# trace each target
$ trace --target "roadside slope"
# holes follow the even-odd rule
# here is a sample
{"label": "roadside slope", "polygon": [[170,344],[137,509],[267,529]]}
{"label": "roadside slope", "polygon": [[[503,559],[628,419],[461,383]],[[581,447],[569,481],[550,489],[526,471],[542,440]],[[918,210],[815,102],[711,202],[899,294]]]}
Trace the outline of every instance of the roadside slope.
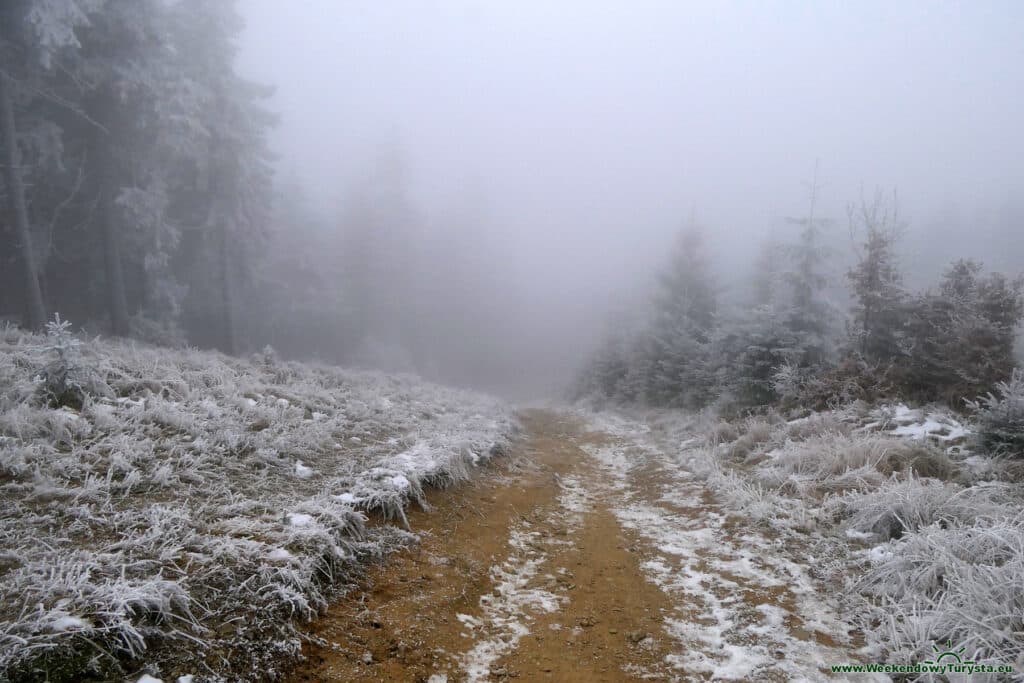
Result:
{"label": "roadside slope", "polygon": [[515,423],[504,405],[488,397],[429,384],[415,378],[280,361],[270,353],[249,359],[121,342],[81,341],[56,324],[48,337],[0,328],[0,612],[0,678],[31,681],[136,679],[144,672],[171,680],[180,675],[260,680],[272,675],[298,654],[300,639],[292,624],[312,617],[357,580],[366,561],[406,545],[414,537],[391,525],[366,526],[368,512],[403,523],[407,507],[431,488],[444,488],[467,478],[476,465],[501,452]]}

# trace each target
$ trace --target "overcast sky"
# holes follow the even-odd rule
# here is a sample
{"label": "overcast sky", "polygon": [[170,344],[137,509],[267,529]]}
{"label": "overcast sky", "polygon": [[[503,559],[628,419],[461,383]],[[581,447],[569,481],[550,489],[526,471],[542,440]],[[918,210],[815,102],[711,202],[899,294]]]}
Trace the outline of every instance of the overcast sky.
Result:
{"label": "overcast sky", "polygon": [[247,22],[240,63],[246,75],[278,87],[272,104],[283,117],[274,138],[283,177],[300,183],[315,206],[327,215],[338,212],[348,183],[384,148],[401,150],[409,165],[418,202],[428,209],[471,201],[486,208],[485,229],[499,245],[526,296],[538,296],[537,318],[587,327],[581,304],[614,298],[661,258],[672,234],[691,211],[715,234],[718,256],[729,264],[746,258],[757,234],[783,225],[782,217],[801,212],[806,196],[803,187],[819,159],[825,207],[837,220],[862,186],[898,187],[917,245],[926,226],[955,210],[965,217],[1019,206],[1024,179],[1024,2],[722,2],[561,0],[469,1],[242,0],[239,6]]}

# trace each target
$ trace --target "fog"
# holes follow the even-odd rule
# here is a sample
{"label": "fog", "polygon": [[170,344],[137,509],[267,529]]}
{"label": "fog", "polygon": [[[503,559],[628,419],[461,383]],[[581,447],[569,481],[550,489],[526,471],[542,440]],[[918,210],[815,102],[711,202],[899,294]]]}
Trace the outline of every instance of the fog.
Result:
{"label": "fog", "polygon": [[401,169],[404,211],[419,217],[427,242],[444,233],[445,249],[433,249],[423,268],[442,273],[468,261],[474,264],[432,345],[452,353],[425,374],[522,398],[551,394],[605,335],[611,313],[641,301],[676,232],[691,216],[706,229],[725,287],[738,286],[762,238],[791,230],[784,219],[806,210],[807,184],[818,170],[822,212],[835,220],[835,241],[847,239],[845,205],[877,187],[896,189],[909,228],[900,247],[914,281],[931,282],[950,259],[965,254],[1012,275],[1021,270],[1024,173],[1024,41],[1024,6],[1017,2],[712,3],[652,2],[368,2],[244,0],[238,5],[246,23],[238,58],[244,75],[277,88],[269,104],[281,118],[272,135],[278,178],[330,230],[344,231],[356,188],[374,184],[382,165]]}

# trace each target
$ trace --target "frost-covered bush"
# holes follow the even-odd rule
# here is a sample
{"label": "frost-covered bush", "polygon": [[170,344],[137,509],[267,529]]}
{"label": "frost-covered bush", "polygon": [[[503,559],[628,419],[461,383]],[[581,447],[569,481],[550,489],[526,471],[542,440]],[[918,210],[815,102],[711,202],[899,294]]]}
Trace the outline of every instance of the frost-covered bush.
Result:
{"label": "frost-covered bush", "polygon": [[778,399],[785,403],[795,401],[803,390],[803,386],[807,375],[795,361],[789,361],[779,365],[773,370],[772,379],[772,388]]}
{"label": "frost-covered bush", "polygon": [[850,471],[863,469],[872,470],[885,477],[897,472],[915,473],[921,476],[949,479],[955,473],[956,467],[945,453],[927,443],[876,435],[826,435],[812,437],[804,441],[792,443],[778,452],[772,463],[773,467],[787,473],[806,474],[820,480],[836,477]]}
{"label": "frost-covered bush", "polygon": [[818,410],[835,409],[859,401],[870,403],[892,398],[898,394],[892,379],[893,365],[881,363],[871,363],[856,354],[850,354],[842,359],[834,366],[824,369],[804,382],[794,401],[796,405]]}
{"label": "frost-covered bush", "polygon": [[789,421],[783,427],[785,440],[797,442],[820,436],[833,435],[845,435],[850,433],[852,429],[851,423],[842,415],[834,411],[814,413],[803,418]]}
{"label": "frost-covered bush", "polygon": [[1021,583],[1024,576],[1024,521],[1019,515],[991,521],[932,524],[874,554],[867,571],[851,586],[864,596],[862,608],[852,612],[861,620],[868,639],[898,661],[921,661],[934,655],[933,645],[948,641],[965,648],[964,659],[991,664],[1019,663],[1024,657],[1024,591]]}
{"label": "frost-covered bush", "polygon": [[839,489],[863,479],[863,483],[877,485],[894,473],[915,473],[920,476],[948,479],[956,477],[960,469],[947,452],[928,439],[897,438],[897,434],[865,432],[856,425],[869,417],[848,410],[819,413],[786,422],[773,413],[733,422],[720,421],[707,429],[702,443],[715,449],[718,456],[732,462],[744,462],[758,466],[751,473],[762,482],[781,486],[786,480],[800,480],[800,490],[807,490],[808,485],[824,489]]}
{"label": "frost-covered bush", "polygon": [[857,402],[874,403],[884,399],[891,399],[898,394],[893,377],[893,368],[891,364],[869,362],[856,353],[850,353],[834,364],[822,364],[812,370],[805,369],[792,362],[782,364],[775,369],[773,377],[773,387],[781,408],[792,412],[836,410]]}
{"label": "frost-covered bush", "polygon": [[978,445],[984,450],[995,455],[1024,456],[1024,372],[1017,368],[1010,379],[997,385],[995,394],[991,393],[968,404],[975,410],[978,426],[976,434]]}
{"label": "frost-covered bush", "polygon": [[1024,315],[1024,280],[1011,280],[998,273],[982,274],[982,264],[968,260],[960,260],[950,266],[944,275],[938,290],[911,297],[906,306],[902,333],[904,356],[897,365],[895,375],[902,396],[920,401],[941,401],[960,407],[963,397],[979,395],[1010,375],[1015,363],[1013,350],[1018,328]]}
{"label": "frost-covered bush", "polygon": [[[895,405],[848,407],[786,422],[770,422],[771,430],[756,419],[712,424],[709,435],[685,450],[684,464],[716,491],[718,499],[731,510],[788,538],[798,554],[813,545],[813,556],[835,558],[823,570],[823,578],[845,584],[843,599],[871,651],[884,661],[922,661],[934,656],[933,645],[950,641],[965,648],[964,658],[988,664],[1018,664],[1024,657],[1024,492],[997,468],[989,470],[986,482],[977,477],[977,461],[1014,466],[1021,461],[998,461],[964,452],[971,439],[971,429],[946,410]],[[992,405],[998,412],[1005,398],[1020,391],[1008,382],[979,412]]]}
{"label": "frost-covered bush", "polygon": [[742,434],[731,443],[728,448],[728,457],[735,459],[741,459],[746,458],[756,451],[757,447],[770,441],[774,432],[774,425],[766,419],[759,417],[753,417],[744,421],[741,428]]}
{"label": "frost-covered bush", "polygon": [[724,420],[720,420],[713,425],[705,432],[704,439],[707,444],[711,446],[715,446],[726,443],[731,443],[738,439],[741,435],[740,428],[733,422]]}
{"label": "frost-covered bush", "polygon": [[[6,333],[0,337],[0,680],[120,680],[144,664],[157,667],[165,680],[210,669],[232,680],[273,675],[300,647],[293,621],[312,617],[358,576],[363,562],[409,542],[415,537],[390,525],[366,526],[368,512],[403,520],[408,504],[423,501],[424,490],[465,480],[475,466],[501,450],[514,423],[503,404],[486,396],[427,384],[417,378],[276,361],[246,360],[189,350],[71,338],[65,325],[56,322],[48,336]],[[81,388],[81,401],[38,400],[47,381],[55,397],[61,385]]]}
{"label": "frost-covered bush", "polygon": [[720,499],[732,509],[739,512],[752,521],[774,527],[784,527],[806,531],[816,527],[815,512],[803,506],[796,500],[782,493],[779,488],[751,478],[745,477],[734,471],[724,470],[705,461],[704,463],[694,462],[694,471],[708,482],[716,491]]}
{"label": "frost-covered bush", "polygon": [[70,321],[61,321],[59,314],[55,314],[54,320],[46,324],[46,342],[45,349],[51,361],[39,370],[40,391],[45,401],[55,408],[65,406],[80,410],[90,395],[107,395],[109,391],[105,384],[85,362],[81,355],[81,342],[72,334]]}
{"label": "frost-covered bush", "polygon": [[768,443],[778,436],[778,426],[782,421],[778,414],[770,412],[765,415],[758,415],[735,421],[718,420],[706,427],[701,442],[708,447],[719,449],[719,454],[731,460],[741,461],[749,457],[756,457],[762,446]]}
{"label": "frost-covered bush", "polygon": [[979,520],[1012,516],[1017,507],[1023,502],[1006,484],[991,484],[966,487],[929,478],[911,476],[906,479],[890,478],[875,490],[848,494],[831,500],[827,507],[840,519],[845,520],[846,528],[859,532],[872,534],[883,540],[894,539],[934,524],[943,525],[973,523]]}

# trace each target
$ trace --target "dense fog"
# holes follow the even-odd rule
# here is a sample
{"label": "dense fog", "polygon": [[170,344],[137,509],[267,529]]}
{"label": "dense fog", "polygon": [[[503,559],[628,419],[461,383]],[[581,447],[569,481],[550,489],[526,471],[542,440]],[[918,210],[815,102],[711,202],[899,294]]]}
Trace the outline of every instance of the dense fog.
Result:
{"label": "dense fog", "polygon": [[854,255],[847,208],[881,191],[901,215],[896,248],[908,287],[930,288],[954,258],[971,257],[1013,278],[1024,259],[1024,140],[1018,131],[1024,114],[1024,9],[1017,3],[889,3],[471,2],[467,0],[358,3],[243,0],[233,3],[17,1],[8,5],[2,46],[13,112],[11,136],[19,141],[21,177],[5,176],[0,193],[24,198],[25,218],[2,223],[3,275],[0,316],[36,325],[57,311],[87,331],[254,353],[269,344],[286,357],[414,371],[433,379],[528,399],[560,392],[609,332],[645,315],[657,276],[683,226],[701,227],[722,302],[748,299],[752,267],[765,240],[792,241],[814,184],[831,282],[838,300]]}
{"label": "dense fog", "polygon": [[855,674],[1024,680],[1024,43],[1022,0],[359,0],[0,0],[0,681],[260,681],[811,680]]}
{"label": "dense fog", "polygon": [[[742,279],[762,235],[791,231],[784,218],[802,213],[817,162],[824,214],[834,219],[832,240],[841,248],[849,243],[846,206],[879,187],[897,191],[907,230],[899,248],[915,282],[928,283],[957,255],[973,256],[1014,275],[1024,255],[1020,190],[1024,184],[1024,140],[1017,131],[1023,113],[1024,49],[1018,37],[1024,13],[1016,3],[859,3],[855,6],[781,3],[398,2],[342,4],[320,0],[283,13],[275,1],[245,0],[241,64],[247,74],[277,87],[273,105],[283,118],[273,137],[281,174],[328,225],[343,230],[353,187],[368,181],[382,163],[401,163],[406,200],[430,233],[460,222],[465,233],[434,252],[428,270],[444,273],[460,261],[472,260],[480,280],[469,279],[459,291],[446,342],[486,350],[475,370],[485,386],[540,393],[566,378],[571,367],[604,333],[610,310],[641,300],[675,233],[693,214],[710,237],[710,249],[730,285]],[[480,308],[500,310],[499,319],[486,317]],[[839,253],[836,272],[847,266]]]}

